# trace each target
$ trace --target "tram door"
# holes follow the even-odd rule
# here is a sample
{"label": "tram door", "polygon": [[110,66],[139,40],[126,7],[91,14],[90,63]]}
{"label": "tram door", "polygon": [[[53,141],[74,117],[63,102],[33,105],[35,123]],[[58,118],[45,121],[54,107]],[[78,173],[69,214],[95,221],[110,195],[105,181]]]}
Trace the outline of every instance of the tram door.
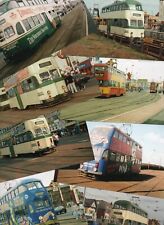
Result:
{"label": "tram door", "polygon": [[15,156],[14,146],[12,140],[10,140],[9,147],[11,157],[15,157],[16,155]]}
{"label": "tram door", "polygon": [[18,102],[19,107],[20,109],[24,109],[23,103],[20,95],[18,91],[17,87],[14,87],[14,91],[16,98]]}
{"label": "tram door", "polygon": [[105,150],[102,155],[101,159],[99,161],[99,171],[102,172],[103,176],[104,175],[107,173],[107,169],[108,157],[108,150]]}

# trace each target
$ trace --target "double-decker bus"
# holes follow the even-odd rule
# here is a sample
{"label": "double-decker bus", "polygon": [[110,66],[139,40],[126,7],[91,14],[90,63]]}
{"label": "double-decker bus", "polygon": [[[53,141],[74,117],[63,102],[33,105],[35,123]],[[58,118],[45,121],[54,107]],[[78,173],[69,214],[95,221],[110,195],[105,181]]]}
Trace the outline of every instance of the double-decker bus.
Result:
{"label": "double-decker bus", "polygon": [[5,225],[37,225],[41,224],[50,225],[59,225],[53,206],[48,193],[46,189],[40,180],[32,178],[31,178],[20,181],[16,186],[15,186],[7,191],[7,193],[1,197],[0,198],[0,224]]}
{"label": "double-decker bus", "polygon": [[121,1],[117,0],[111,4],[103,7],[100,16],[101,21],[100,22],[100,31],[102,28],[105,32],[105,27],[106,29],[106,33],[112,36],[115,35],[122,36],[128,39],[139,39],[144,37],[144,12],[142,8],[142,6],[140,2],[135,0],[125,0]]}
{"label": "double-decker bus", "polygon": [[113,212],[115,216],[116,216],[119,221],[121,225],[127,225],[131,224],[140,225],[147,225],[148,223],[148,213],[146,212],[142,209],[136,204],[129,202],[131,201],[123,200],[119,200],[115,202],[113,206]]}
{"label": "double-decker bus", "polygon": [[55,63],[52,58],[53,57],[49,57],[40,60],[33,64],[23,69],[12,75],[4,80],[4,84],[5,90],[8,96],[10,107],[11,108],[25,109],[30,106],[36,106],[41,107],[50,105],[69,99],[69,93],[66,86],[65,81],[60,72],[59,67]]}
{"label": "double-decker bus", "polygon": [[94,156],[94,160],[87,162],[85,162],[81,165],[79,170],[87,175],[92,175],[96,177],[106,177],[113,174],[125,174],[129,173],[137,174],[140,172],[142,159],[142,146],[125,133],[124,133],[119,129],[113,126],[109,126],[107,127],[103,126],[99,126],[92,129],[90,133],[90,139]]}
{"label": "double-decker bus", "polygon": [[27,120],[23,122],[10,127],[4,128],[0,130],[0,155],[2,156],[6,156],[15,157],[22,154],[32,153],[33,154],[38,154],[40,155],[45,152],[50,151],[55,149],[54,143],[53,140],[47,121],[44,116],[33,119]]}
{"label": "double-decker bus", "polygon": [[115,96],[120,96],[126,93],[126,77],[125,73],[110,65],[103,63],[99,63],[101,64],[95,64],[94,67],[94,75],[97,80],[98,80],[99,84],[99,88],[101,95],[102,96],[106,97]]}
{"label": "double-decker bus", "polygon": [[12,0],[5,0],[0,2],[0,48],[3,52],[6,58],[11,59],[16,59],[18,55],[19,57],[29,53],[29,52],[34,50],[37,45],[42,41],[51,35],[57,28],[61,23],[60,17],[57,14],[55,7],[57,3],[50,3],[46,0],[18,0],[20,1]]}

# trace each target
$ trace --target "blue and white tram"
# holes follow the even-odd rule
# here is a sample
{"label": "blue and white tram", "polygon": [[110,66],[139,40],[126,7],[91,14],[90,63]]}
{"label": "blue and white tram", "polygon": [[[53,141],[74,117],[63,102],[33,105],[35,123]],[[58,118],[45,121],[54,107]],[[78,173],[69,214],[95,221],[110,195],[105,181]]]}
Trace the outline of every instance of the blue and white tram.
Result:
{"label": "blue and white tram", "polygon": [[110,35],[117,35],[122,36],[129,39],[139,39],[144,37],[144,11],[143,11],[141,3],[135,0],[126,0],[122,1],[116,0],[115,2],[110,5],[103,7],[101,12],[100,17],[106,25],[107,33]]}

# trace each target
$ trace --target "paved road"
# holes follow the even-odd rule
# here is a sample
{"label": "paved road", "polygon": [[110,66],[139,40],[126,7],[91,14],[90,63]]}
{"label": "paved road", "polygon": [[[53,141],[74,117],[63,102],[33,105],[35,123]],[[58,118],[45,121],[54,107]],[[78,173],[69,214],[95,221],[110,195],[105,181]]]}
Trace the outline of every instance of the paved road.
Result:
{"label": "paved road", "polygon": [[58,110],[61,112],[61,116],[63,119],[82,120],[97,120],[121,122],[141,123],[154,115],[164,109],[164,97],[157,94],[151,94],[147,92],[136,92],[128,93],[124,96],[103,99],[99,97],[99,92],[96,80],[92,79],[88,82],[86,90],[74,94],[71,100],[56,106],[48,108],[42,109],[21,110],[15,111],[14,110],[2,111],[0,113],[0,127],[5,127],[9,125],[14,124],[27,119],[32,118]]}
{"label": "paved road", "polygon": [[33,155],[29,155],[11,159],[9,158],[1,158],[0,161],[0,181],[3,181],[13,179],[46,171],[51,170],[53,170],[57,168],[62,168],[67,166],[76,164],[81,163],[85,161],[93,159],[93,153],[90,145],[89,138],[87,133],[85,133],[78,135],[69,137],[65,137],[61,139],[60,138],[60,143],[55,152],[44,155],[40,157],[34,157]]}
{"label": "paved road", "polygon": [[75,184],[81,186],[86,186],[88,187],[101,189],[120,192],[130,193],[148,196],[155,197],[164,198],[164,171],[152,170],[142,170],[140,174],[138,176],[125,178],[115,178],[110,179],[107,181],[97,181],[87,177],[81,175],[79,171],[77,170],[59,170],[58,177],[58,182],[73,184]]}
{"label": "paved road", "polygon": [[83,37],[86,35],[86,13],[83,9],[83,7],[81,3],[80,5],[76,6],[72,11],[63,18],[62,22],[62,26],[55,32],[53,36],[52,36],[46,41],[40,45],[39,49],[37,49],[31,57],[15,63],[11,63],[11,62],[2,69],[0,71],[0,79],[1,79],[12,74],[25,67],[37,61],[42,58],[48,57],[49,56],[54,52]]}

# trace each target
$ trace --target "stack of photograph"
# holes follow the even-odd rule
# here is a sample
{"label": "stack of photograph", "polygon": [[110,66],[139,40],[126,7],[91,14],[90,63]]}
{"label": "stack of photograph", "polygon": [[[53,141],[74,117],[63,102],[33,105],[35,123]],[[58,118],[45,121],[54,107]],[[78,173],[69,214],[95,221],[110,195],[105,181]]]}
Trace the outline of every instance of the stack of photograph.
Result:
{"label": "stack of photograph", "polygon": [[0,0],[0,172],[0,225],[164,225],[164,74],[164,0],[17,0]]}

